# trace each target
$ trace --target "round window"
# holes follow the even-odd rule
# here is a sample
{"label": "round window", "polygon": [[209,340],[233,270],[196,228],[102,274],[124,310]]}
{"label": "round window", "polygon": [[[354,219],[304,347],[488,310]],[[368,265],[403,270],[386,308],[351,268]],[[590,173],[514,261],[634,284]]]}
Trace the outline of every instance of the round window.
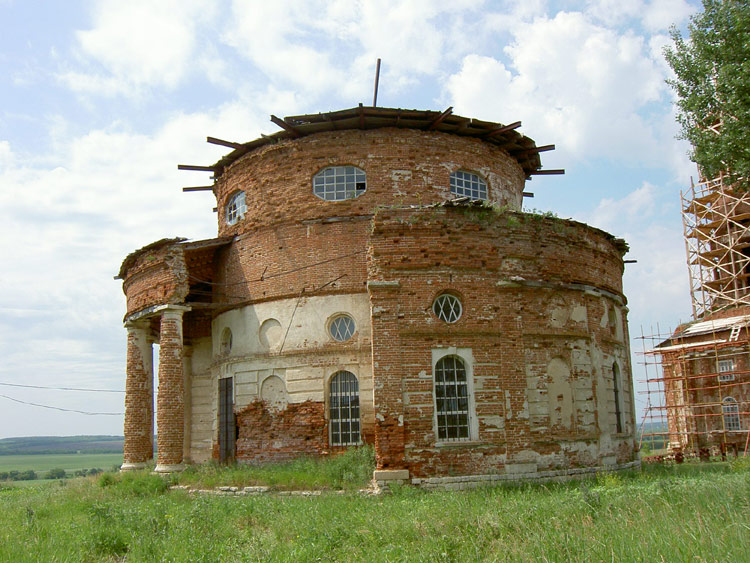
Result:
{"label": "round window", "polygon": [[354,319],[348,315],[339,315],[332,320],[329,326],[329,333],[334,340],[341,342],[348,340],[352,337],[356,329]]}
{"label": "round window", "polygon": [[462,311],[462,304],[458,297],[451,294],[445,293],[438,296],[433,303],[433,312],[438,318],[448,323],[454,323],[461,317]]}

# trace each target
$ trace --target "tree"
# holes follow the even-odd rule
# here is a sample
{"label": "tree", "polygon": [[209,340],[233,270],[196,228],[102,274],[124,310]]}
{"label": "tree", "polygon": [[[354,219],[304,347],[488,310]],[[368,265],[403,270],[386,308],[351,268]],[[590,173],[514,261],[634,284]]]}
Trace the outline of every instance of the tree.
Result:
{"label": "tree", "polygon": [[750,4],[745,0],[703,0],[703,12],[692,17],[689,26],[689,40],[685,41],[679,31],[673,27],[671,31],[674,47],[665,49],[665,58],[677,77],[668,81],[678,95],[678,121],[681,127],[680,137],[688,140],[692,145],[691,158],[699,167],[703,176],[708,179],[714,178],[725,172],[729,177],[729,182],[742,192],[750,189]]}
{"label": "tree", "polygon": [[61,468],[54,468],[49,470],[45,477],[47,479],[62,479],[66,478],[66,471]]}

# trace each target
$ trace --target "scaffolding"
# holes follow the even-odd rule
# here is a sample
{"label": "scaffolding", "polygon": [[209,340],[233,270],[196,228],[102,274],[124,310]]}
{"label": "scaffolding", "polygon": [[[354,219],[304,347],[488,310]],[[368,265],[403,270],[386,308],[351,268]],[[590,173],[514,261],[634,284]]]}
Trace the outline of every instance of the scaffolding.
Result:
{"label": "scaffolding", "polygon": [[726,457],[727,453],[747,455],[750,444],[750,333],[745,325],[750,319],[744,317],[734,317],[736,324],[718,321],[706,321],[691,326],[703,325],[703,330],[678,330],[672,333],[644,335],[641,328],[642,349],[641,354],[645,377],[641,382],[644,386],[638,393],[646,396],[646,405],[641,422],[639,445],[672,458],[697,457],[705,460],[715,456]]}
{"label": "scaffolding", "polygon": [[693,185],[681,195],[681,206],[694,319],[699,319],[708,313],[738,305],[750,305],[750,217],[750,193],[737,193],[725,182],[726,178],[722,175],[712,180]]}

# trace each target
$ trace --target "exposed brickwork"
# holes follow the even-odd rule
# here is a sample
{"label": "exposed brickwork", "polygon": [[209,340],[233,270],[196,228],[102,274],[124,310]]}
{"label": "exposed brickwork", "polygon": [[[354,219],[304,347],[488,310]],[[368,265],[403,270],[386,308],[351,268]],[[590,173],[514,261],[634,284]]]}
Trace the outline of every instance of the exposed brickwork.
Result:
{"label": "exposed brickwork", "polygon": [[[713,332],[687,336],[680,333],[689,325],[683,325],[676,330],[668,345],[687,346],[684,348],[662,352],[661,357],[669,432],[669,441],[672,447],[691,451],[702,449],[716,453],[725,452],[727,448],[735,450],[744,448],[747,438],[747,422],[750,409],[750,361],[747,350],[750,339],[750,330],[746,326],[741,329],[735,341],[730,340],[731,327],[718,329]],[[726,431],[723,407],[723,402],[729,396],[736,401],[741,431]],[[701,317],[700,322],[738,317],[750,314],[750,307],[738,306]],[[732,360],[731,380],[720,381],[718,363],[720,359]]]}
{"label": "exposed brickwork", "polygon": [[181,245],[173,241],[165,241],[162,245],[154,248],[150,246],[129,258],[124,265],[121,274],[124,278],[123,290],[127,298],[127,316],[151,306],[163,304],[176,304],[184,302],[189,290],[186,269]]}
{"label": "exposed brickwork", "polygon": [[304,455],[314,456],[328,453],[328,437],[324,403],[309,401],[302,403],[289,405],[286,409],[279,411],[271,409],[262,401],[255,401],[235,415],[239,432],[236,449],[236,459],[256,463],[285,461]]}
{"label": "exposed brickwork", "polygon": [[[371,214],[378,206],[434,203],[452,197],[449,191],[449,176],[452,171],[463,169],[480,173],[489,180],[490,200],[519,210],[524,182],[524,174],[518,163],[503,150],[474,138],[466,138],[439,132],[429,132],[407,129],[384,128],[375,130],[347,130],[328,132],[266,146],[256,150],[233,164],[221,177],[215,189],[218,203],[220,235],[253,232],[261,227],[282,224],[291,220],[302,221],[339,216],[358,216]],[[358,198],[328,203],[313,195],[312,177],[323,168],[336,165],[355,165],[367,173],[367,191]],[[248,213],[245,218],[233,226],[227,225],[224,216],[227,200],[235,190],[245,190]]]}
{"label": "exposed brickwork", "polygon": [[124,445],[124,464],[131,464],[145,463],[153,457],[153,375],[151,371],[152,362],[150,358],[144,358],[144,352],[150,353],[152,345],[148,341],[148,326],[143,324],[128,325],[126,396],[125,400]]}
{"label": "exposed brickwork", "polygon": [[[443,474],[481,474],[500,470],[512,459],[531,451],[546,457],[541,466],[546,469],[598,465],[602,461],[584,447],[564,450],[563,443],[597,444],[602,432],[597,419],[597,385],[612,374],[592,374],[591,346],[607,358],[619,358],[626,388],[631,389],[628,343],[620,336],[618,341],[606,320],[605,299],[614,307],[621,298],[622,250],[619,244],[606,234],[576,222],[511,213],[461,208],[433,208],[424,210],[398,209],[381,210],[375,217],[369,259],[375,389],[376,441],[379,469],[407,468],[416,477]],[[437,444],[435,434],[431,350],[455,347],[472,350],[475,414],[478,420],[477,436],[468,443]],[[545,425],[534,427],[529,415],[529,375],[552,405],[557,399],[547,397],[547,364],[555,357],[562,358],[571,373],[565,383],[571,413],[567,420],[550,412],[543,415]],[[446,289],[461,297],[465,311],[457,323],[449,324],[436,319],[430,308],[435,297]],[[627,412],[629,431],[620,438],[623,446],[610,454],[633,461],[632,416]],[[583,319],[550,318],[550,303],[557,299],[562,312],[579,306]]]}
{"label": "exposed brickwork", "polygon": [[163,465],[179,465],[183,460],[184,420],[183,342],[182,337],[182,311],[168,309],[162,313],[159,343],[159,388],[157,400],[157,463]]}

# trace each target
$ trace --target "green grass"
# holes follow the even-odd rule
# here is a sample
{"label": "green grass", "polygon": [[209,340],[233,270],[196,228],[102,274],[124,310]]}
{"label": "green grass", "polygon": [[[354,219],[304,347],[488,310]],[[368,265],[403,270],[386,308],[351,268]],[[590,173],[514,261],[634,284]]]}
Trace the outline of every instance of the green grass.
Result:
{"label": "green grass", "polygon": [[0,455],[0,472],[6,472],[13,470],[23,471],[31,469],[39,474],[54,468],[61,468],[68,471],[80,469],[99,468],[110,470],[115,465],[122,465],[123,455],[116,453],[109,453],[105,454],[44,454],[22,455]]}
{"label": "green grass", "polygon": [[176,483],[197,488],[213,488],[219,486],[241,486],[266,485],[281,490],[297,489],[354,489],[367,487],[371,479],[375,465],[374,449],[369,445],[357,448],[351,448],[342,454],[326,459],[305,458],[283,463],[254,466],[238,464],[229,467],[212,464],[192,466],[185,471],[174,476]]}
{"label": "green grass", "polygon": [[102,476],[43,487],[0,489],[0,561],[230,561],[746,561],[750,548],[750,466],[739,464],[717,466],[688,465],[648,468],[643,473],[609,474],[582,482],[542,485],[519,485],[454,492],[430,492],[403,486],[391,495],[370,498],[356,493],[305,498],[271,495],[238,497],[196,496],[180,491],[167,491],[162,478],[146,473]]}

